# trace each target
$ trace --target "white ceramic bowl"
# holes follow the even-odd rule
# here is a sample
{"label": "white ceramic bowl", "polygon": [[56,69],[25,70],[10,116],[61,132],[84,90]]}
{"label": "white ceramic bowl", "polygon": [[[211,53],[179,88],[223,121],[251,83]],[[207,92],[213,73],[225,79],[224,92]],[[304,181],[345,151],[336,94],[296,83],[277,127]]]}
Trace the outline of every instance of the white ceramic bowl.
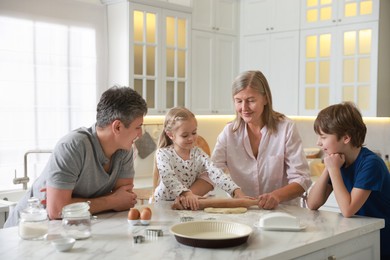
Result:
{"label": "white ceramic bowl", "polygon": [[73,248],[74,245],[76,240],[73,238],[60,238],[58,239],[52,240],[51,244],[56,248],[56,250],[63,252],[68,251]]}

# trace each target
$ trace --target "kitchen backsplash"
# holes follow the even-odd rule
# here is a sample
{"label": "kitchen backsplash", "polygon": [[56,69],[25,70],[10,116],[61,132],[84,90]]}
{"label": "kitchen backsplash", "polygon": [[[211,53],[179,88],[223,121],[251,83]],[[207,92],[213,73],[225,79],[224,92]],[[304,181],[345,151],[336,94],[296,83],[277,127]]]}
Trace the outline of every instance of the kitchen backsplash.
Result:
{"label": "kitchen backsplash", "polygon": [[[367,126],[367,134],[365,142],[366,147],[382,155],[382,159],[386,154],[390,154],[390,118],[363,118]],[[208,143],[212,152],[215,145],[217,137],[227,123],[233,120],[235,116],[197,116],[198,124],[198,134],[204,137]],[[153,170],[154,158],[154,153],[153,153],[143,159],[138,156],[135,161],[135,173],[136,171],[135,184],[136,187],[147,187],[152,185],[151,179]],[[303,142],[303,147],[317,147],[317,136],[314,132],[313,127],[314,117],[290,117],[295,121]],[[146,116],[144,122],[144,131],[147,131],[156,142],[162,130],[163,116]]]}

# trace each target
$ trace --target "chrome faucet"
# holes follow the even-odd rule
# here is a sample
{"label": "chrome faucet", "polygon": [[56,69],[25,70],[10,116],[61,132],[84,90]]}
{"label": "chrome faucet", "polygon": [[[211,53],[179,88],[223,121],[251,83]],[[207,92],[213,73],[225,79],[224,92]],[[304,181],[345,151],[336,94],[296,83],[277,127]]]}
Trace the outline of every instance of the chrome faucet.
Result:
{"label": "chrome faucet", "polygon": [[44,149],[41,149],[37,150],[28,150],[24,155],[24,177],[17,178],[16,175],[16,169],[15,172],[15,178],[13,179],[13,183],[16,184],[23,184],[23,189],[26,190],[27,190],[27,183],[29,182],[29,178],[27,172],[28,166],[27,162],[27,158],[29,154],[48,153],[52,153],[52,150]]}

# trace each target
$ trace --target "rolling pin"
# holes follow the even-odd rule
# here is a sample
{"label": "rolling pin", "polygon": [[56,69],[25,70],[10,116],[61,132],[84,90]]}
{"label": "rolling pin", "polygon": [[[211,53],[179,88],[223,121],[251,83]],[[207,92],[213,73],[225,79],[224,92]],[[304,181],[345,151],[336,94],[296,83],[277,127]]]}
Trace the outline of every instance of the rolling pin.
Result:
{"label": "rolling pin", "polygon": [[[252,199],[239,199],[228,198],[224,199],[199,199],[199,210],[202,210],[209,207],[216,208],[228,208],[243,207],[247,208],[249,207],[258,205],[258,200]],[[182,209],[180,206],[174,203],[172,206],[172,209]]]}

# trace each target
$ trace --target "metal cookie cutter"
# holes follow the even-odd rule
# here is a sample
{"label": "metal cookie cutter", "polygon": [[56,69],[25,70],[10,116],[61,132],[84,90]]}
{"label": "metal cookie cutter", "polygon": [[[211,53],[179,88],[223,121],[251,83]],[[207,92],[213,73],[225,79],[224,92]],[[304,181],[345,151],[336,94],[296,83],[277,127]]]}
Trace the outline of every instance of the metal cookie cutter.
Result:
{"label": "metal cookie cutter", "polygon": [[187,216],[184,216],[180,217],[180,222],[187,222],[192,221],[195,219],[193,217]]}
{"label": "metal cookie cutter", "polygon": [[160,229],[145,229],[145,232],[147,236],[155,237],[159,237],[163,236],[163,231]]}
{"label": "metal cookie cutter", "polygon": [[145,241],[145,237],[141,235],[138,235],[133,237],[134,241],[134,243],[141,243]]}

